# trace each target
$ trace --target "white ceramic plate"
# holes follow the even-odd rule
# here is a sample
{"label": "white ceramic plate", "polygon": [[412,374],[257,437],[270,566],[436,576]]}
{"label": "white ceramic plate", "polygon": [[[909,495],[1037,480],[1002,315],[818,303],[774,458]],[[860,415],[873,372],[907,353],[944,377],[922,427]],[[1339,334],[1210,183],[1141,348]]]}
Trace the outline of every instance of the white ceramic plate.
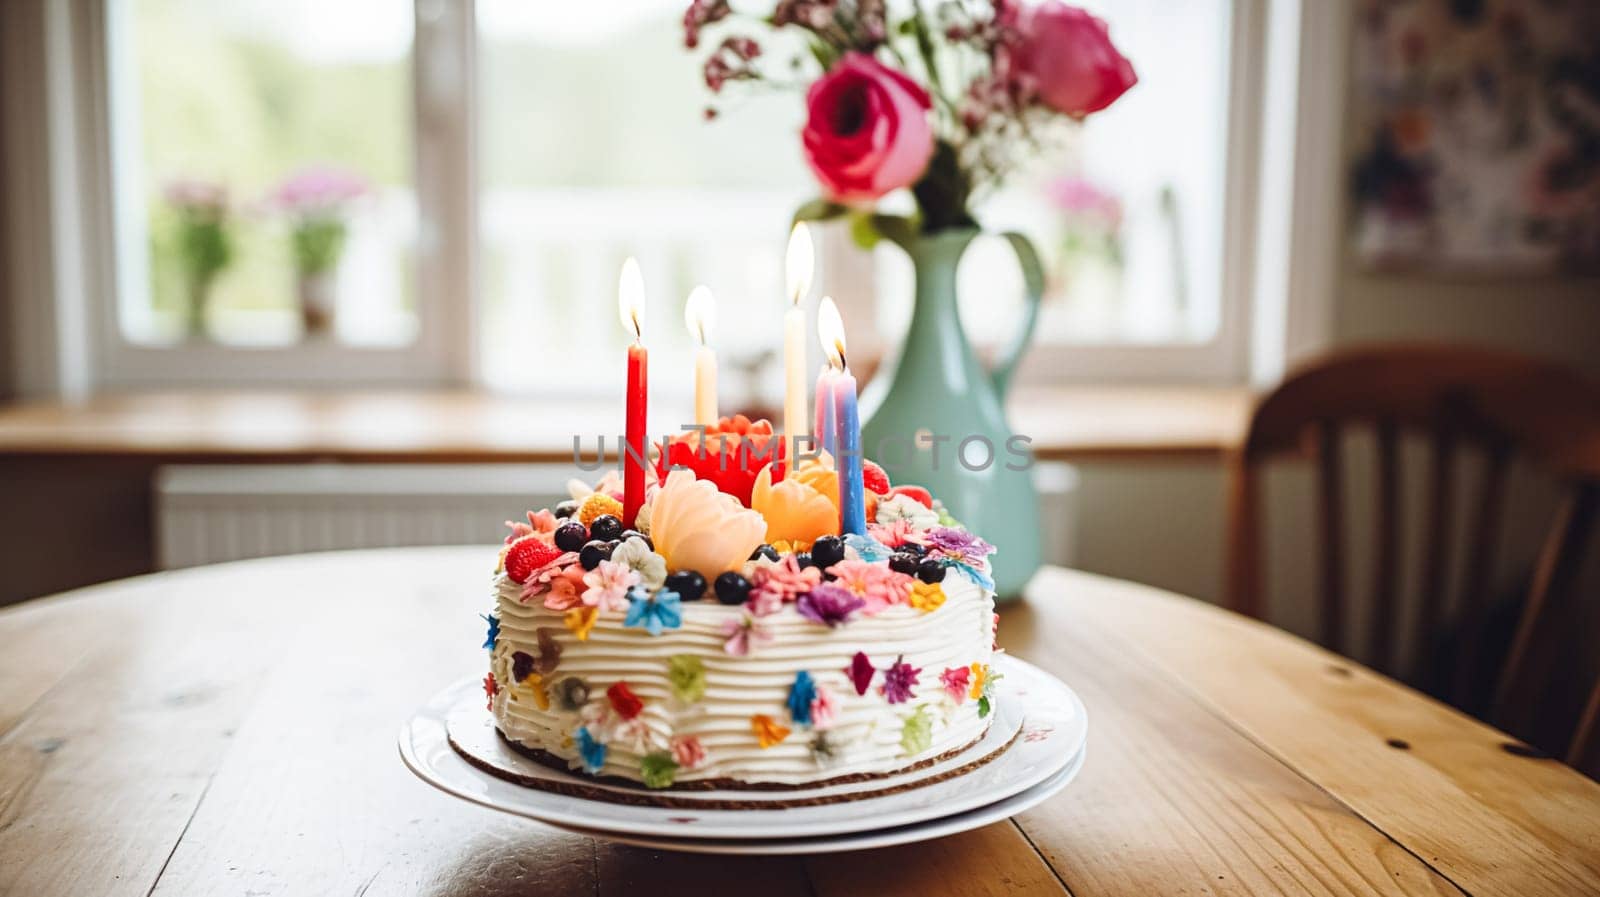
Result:
{"label": "white ceramic plate", "polygon": [[966,812],[905,826],[839,835],[789,839],[683,839],[643,837],[609,831],[598,831],[562,825],[556,827],[580,834],[645,848],[691,853],[747,855],[771,855],[833,853],[877,848],[932,839],[956,834],[1006,819],[1033,807],[1061,790],[1076,777],[1085,761],[1087,750],[1086,745],[1065,767],[1042,782],[1016,795]]}
{"label": "white ceramic plate", "polygon": [[[996,720],[990,733],[1003,744],[1019,727],[1022,733],[1004,753],[967,774],[901,792],[818,806],[735,810],[635,806],[563,795],[514,783],[479,770],[456,753],[448,741],[452,730],[466,749],[525,775],[595,786],[593,780],[550,769],[508,750],[495,736],[476,680],[465,680],[438,694],[401,728],[399,746],[404,761],[420,778],[449,793],[490,808],[596,834],[667,839],[792,840],[895,829],[985,808],[1041,785],[1080,758],[1088,729],[1084,707],[1070,688],[1038,668],[1004,654],[992,662],[997,673]],[[975,760],[997,747],[986,739],[955,758],[900,779],[798,792],[743,791],[673,792],[674,797],[758,802],[793,799],[795,795],[880,789],[888,782],[908,781]]]}

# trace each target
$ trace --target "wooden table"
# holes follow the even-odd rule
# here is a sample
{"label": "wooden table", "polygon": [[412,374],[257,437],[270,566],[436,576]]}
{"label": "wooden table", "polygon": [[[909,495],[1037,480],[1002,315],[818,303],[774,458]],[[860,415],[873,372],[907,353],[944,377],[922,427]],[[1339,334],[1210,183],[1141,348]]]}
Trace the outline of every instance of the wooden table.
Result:
{"label": "wooden table", "polygon": [[90,588],[0,611],[0,893],[11,895],[230,894],[706,895],[727,893],[843,895],[1461,894],[1572,895],[1600,893],[1600,785],[1382,677],[1280,632],[1190,600],[1127,583],[1057,570],[1041,574],[1028,601],[1003,612],[1002,644],[1069,681],[1089,706],[1089,759],[1080,777],[1058,796],[1011,821],[936,841],[871,852],[764,859],[678,855],[611,845],[478,808],[437,793],[403,769],[394,742],[401,721],[440,686],[482,670],[481,620],[492,548],[443,548],[290,557],[164,574]]}

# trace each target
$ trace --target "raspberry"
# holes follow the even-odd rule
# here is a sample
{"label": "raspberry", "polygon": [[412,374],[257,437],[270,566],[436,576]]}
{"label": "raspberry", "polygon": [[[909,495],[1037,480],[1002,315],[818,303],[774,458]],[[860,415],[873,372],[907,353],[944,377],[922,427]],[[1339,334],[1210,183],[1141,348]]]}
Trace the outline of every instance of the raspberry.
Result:
{"label": "raspberry", "polygon": [[890,482],[887,474],[881,466],[869,460],[863,460],[863,479],[865,488],[874,493],[881,495],[890,493]]}

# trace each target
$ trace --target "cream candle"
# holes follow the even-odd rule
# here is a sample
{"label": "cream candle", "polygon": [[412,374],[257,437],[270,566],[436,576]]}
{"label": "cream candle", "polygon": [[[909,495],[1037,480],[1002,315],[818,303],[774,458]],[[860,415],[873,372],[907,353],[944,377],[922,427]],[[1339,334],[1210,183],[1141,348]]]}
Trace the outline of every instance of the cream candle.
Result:
{"label": "cream candle", "polygon": [[715,320],[715,300],[709,288],[699,284],[691,291],[685,306],[685,321],[691,335],[696,341],[694,368],[694,410],[696,423],[708,427],[715,425],[718,418],[717,379],[717,363],[714,350],[710,347],[711,335]]}

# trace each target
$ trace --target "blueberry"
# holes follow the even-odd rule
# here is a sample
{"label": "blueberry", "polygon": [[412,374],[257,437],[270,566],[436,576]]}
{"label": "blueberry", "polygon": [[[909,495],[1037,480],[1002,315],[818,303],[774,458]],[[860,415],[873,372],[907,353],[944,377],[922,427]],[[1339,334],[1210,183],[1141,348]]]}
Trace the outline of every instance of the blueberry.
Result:
{"label": "blueberry", "polygon": [[637,538],[641,540],[653,551],[654,547],[653,542],[650,537],[636,530],[628,529],[622,532],[619,537],[621,541],[626,541],[631,538]]}
{"label": "blueberry", "polygon": [[693,570],[681,570],[669,574],[665,580],[666,588],[679,594],[680,598],[687,601],[699,600],[705,594],[706,584],[705,578],[698,572]]}
{"label": "blueberry", "polygon": [[800,569],[804,569],[814,566],[819,566],[816,562],[812,553],[803,551],[794,553],[795,560]]}
{"label": "blueberry", "polygon": [[563,551],[580,551],[588,540],[588,534],[586,528],[580,521],[570,520],[556,528],[553,535],[555,546]]}
{"label": "blueberry", "polygon": [[923,557],[926,553],[926,547],[922,545],[912,542],[906,542],[895,549],[896,552],[905,553],[917,558]]}
{"label": "blueberry", "polygon": [[917,575],[920,559],[917,555],[906,552],[897,552],[890,557],[888,564],[891,569],[902,574]]}
{"label": "blueberry", "polygon": [[599,515],[590,522],[590,534],[592,538],[600,540],[609,541],[620,537],[624,529],[623,525],[620,519],[612,515]]}
{"label": "blueberry", "polygon": [[594,570],[602,560],[608,560],[611,556],[613,548],[607,542],[600,540],[594,540],[584,544],[579,553],[579,560],[582,567],[586,570]]}
{"label": "blueberry", "polygon": [[827,568],[845,559],[845,544],[841,538],[831,535],[824,535],[819,537],[813,542],[810,552],[818,567]]}
{"label": "blueberry", "polygon": [[553,513],[556,518],[569,518],[576,514],[580,506],[579,502],[572,500],[565,500],[554,506]]}
{"label": "blueberry", "polygon": [[750,555],[749,560],[754,561],[764,557],[772,561],[776,561],[780,560],[780,556],[777,550],[772,546],[768,544],[764,544],[760,546]]}
{"label": "blueberry", "polygon": [[923,558],[918,564],[916,576],[923,582],[931,584],[940,582],[944,579],[945,570],[943,566],[937,559],[929,558]]}
{"label": "blueberry", "polygon": [[716,578],[714,588],[718,600],[724,605],[735,605],[744,603],[749,598],[750,584],[740,573],[728,571],[721,574]]}

